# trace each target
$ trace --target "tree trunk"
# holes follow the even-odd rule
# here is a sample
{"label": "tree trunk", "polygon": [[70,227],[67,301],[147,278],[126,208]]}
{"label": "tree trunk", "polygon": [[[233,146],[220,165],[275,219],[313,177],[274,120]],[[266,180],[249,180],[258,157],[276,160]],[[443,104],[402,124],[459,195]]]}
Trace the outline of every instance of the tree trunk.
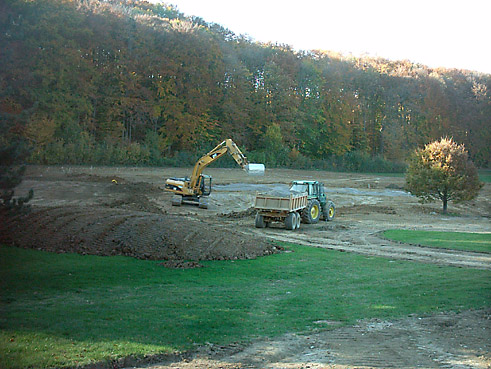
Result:
{"label": "tree trunk", "polygon": [[447,213],[447,209],[448,197],[446,192],[445,192],[442,199],[443,205],[443,214],[446,214]]}

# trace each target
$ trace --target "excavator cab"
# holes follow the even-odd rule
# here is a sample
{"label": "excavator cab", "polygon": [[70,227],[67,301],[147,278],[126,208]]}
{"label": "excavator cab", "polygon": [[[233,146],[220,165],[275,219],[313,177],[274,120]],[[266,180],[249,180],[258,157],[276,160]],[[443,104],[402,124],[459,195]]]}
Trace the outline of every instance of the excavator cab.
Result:
{"label": "excavator cab", "polygon": [[199,181],[199,185],[201,192],[202,196],[208,196],[211,194],[212,182],[212,177],[207,175],[200,175]]}

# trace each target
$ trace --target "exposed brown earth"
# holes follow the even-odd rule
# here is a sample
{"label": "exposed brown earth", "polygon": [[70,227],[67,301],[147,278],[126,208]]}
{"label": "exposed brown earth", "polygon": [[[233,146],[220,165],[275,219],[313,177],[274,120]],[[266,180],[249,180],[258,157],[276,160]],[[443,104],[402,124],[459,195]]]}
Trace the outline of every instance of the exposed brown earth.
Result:
{"label": "exposed brown earth", "polygon": [[262,340],[246,346],[234,345],[223,347],[210,345],[203,347],[188,357],[147,366],[152,369],[193,369],[197,368],[228,369],[248,368],[253,369],[313,369],[422,368],[452,368],[459,369],[476,368],[480,369],[489,368],[491,363],[489,332],[491,328],[489,311],[468,311],[460,314],[448,313],[425,317],[411,317],[392,321],[376,320],[364,320],[353,326],[336,328],[337,322],[321,321],[319,325],[332,328],[306,334],[287,334],[273,340]]}

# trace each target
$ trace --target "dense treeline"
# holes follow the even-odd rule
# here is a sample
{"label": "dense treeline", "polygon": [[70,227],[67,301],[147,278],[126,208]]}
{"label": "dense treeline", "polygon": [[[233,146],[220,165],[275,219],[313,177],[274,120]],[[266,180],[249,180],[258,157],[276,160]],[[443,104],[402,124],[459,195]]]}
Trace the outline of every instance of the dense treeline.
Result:
{"label": "dense treeline", "polygon": [[382,59],[345,57],[322,51],[297,52],[284,45],[259,44],[200,18],[186,18],[173,6],[134,1],[64,0],[5,0],[0,3],[0,125],[3,143],[17,136],[27,140],[31,148],[30,161],[41,163],[88,163],[187,164],[223,139],[231,136],[253,159],[272,165],[343,167],[354,170],[367,170],[367,163],[376,163],[376,170],[393,170],[392,162],[402,162],[413,149],[442,136],[452,136],[455,141],[464,143],[477,166],[489,167],[491,151],[491,76],[470,71],[433,69],[403,61],[395,62]]}

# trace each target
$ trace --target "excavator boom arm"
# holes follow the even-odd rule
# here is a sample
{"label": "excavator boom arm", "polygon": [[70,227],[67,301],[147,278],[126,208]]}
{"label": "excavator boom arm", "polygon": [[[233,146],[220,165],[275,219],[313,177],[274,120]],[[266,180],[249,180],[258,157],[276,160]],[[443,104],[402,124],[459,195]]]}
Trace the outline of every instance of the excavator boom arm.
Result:
{"label": "excavator boom arm", "polygon": [[226,139],[209,152],[200,158],[195,165],[190,179],[189,188],[195,188],[198,182],[200,176],[205,168],[212,163],[228,152],[243,169],[245,169],[249,163],[247,159],[243,154],[235,143],[230,139]]}

